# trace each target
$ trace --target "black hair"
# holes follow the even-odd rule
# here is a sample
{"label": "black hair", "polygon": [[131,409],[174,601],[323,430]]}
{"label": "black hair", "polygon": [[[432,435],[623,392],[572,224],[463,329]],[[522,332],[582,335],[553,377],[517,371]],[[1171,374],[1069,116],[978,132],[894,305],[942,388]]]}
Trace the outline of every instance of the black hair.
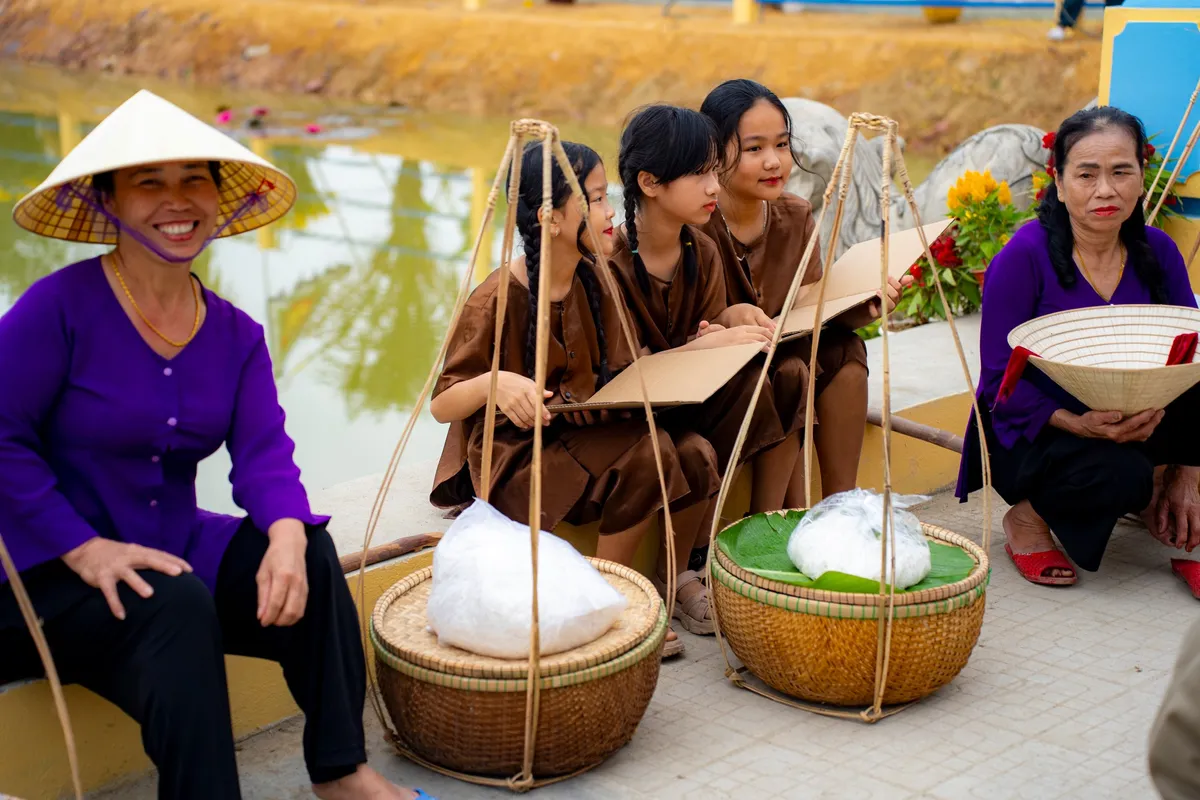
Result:
{"label": "black hair", "polygon": [[791,115],[781,99],[767,87],[751,79],[733,79],[722,83],[709,92],[701,106],[701,113],[712,119],[718,130],[721,147],[726,147],[731,141],[737,143],[735,159],[725,164],[725,172],[732,172],[740,162],[742,148],[738,128],[742,117],[760,100],[768,102],[782,115],[789,138],[789,152],[794,165],[806,173],[818,175],[803,166],[799,153],[796,148]]}
{"label": "black hair", "polygon": [[[1052,167],[1061,172],[1067,165],[1071,151],[1080,140],[1089,134],[1112,128],[1124,130],[1134,141],[1136,158],[1140,167],[1145,168],[1147,139],[1143,125],[1137,117],[1114,107],[1102,106],[1076,112],[1063,122],[1056,134],[1052,150]],[[1067,208],[1059,197],[1056,182],[1051,181],[1037,209],[1037,219],[1047,234],[1050,258],[1060,285],[1066,289],[1074,286],[1079,276],[1074,261],[1074,237]],[[1164,272],[1148,241],[1142,203],[1138,200],[1130,217],[1121,226],[1119,236],[1127,251],[1128,259],[1139,279],[1150,289],[1152,301],[1157,304],[1167,304],[1169,299]]]}
{"label": "black hair", "polygon": [[[115,190],[115,169],[95,174],[92,179],[92,184],[94,192],[101,197],[113,197]],[[207,166],[212,179],[218,190],[221,188],[221,161],[209,160]]]}
{"label": "black hair", "polygon": [[[623,186],[626,235],[633,258],[636,279],[644,292],[650,292],[649,276],[638,250],[636,216],[638,205],[643,196],[638,180],[639,173],[647,172],[660,184],[668,184],[687,175],[702,174],[722,166],[722,154],[715,125],[709,118],[693,110],[664,104],[642,107],[632,115],[622,133],[619,146],[618,169]],[[683,245],[684,281],[690,285],[696,280],[699,267],[690,234],[684,226],[679,234]]]}
{"label": "black hair", "polygon": [[[543,146],[541,142],[530,142],[524,149],[521,165],[521,175],[516,212],[516,224],[525,251],[530,307],[526,339],[526,370],[528,377],[534,378],[537,361],[536,352],[536,331],[542,226],[538,216],[543,200]],[[597,255],[590,252],[583,244],[582,238],[587,226],[584,218],[576,232],[576,246],[582,256],[576,267],[576,273],[584,286],[596,331],[600,356],[598,386],[602,386],[612,379],[608,363],[607,342],[602,317],[600,285],[594,271]],[[581,188],[586,178],[601,162],[599,155],[586,145],[563,141],[563,147]],[[551,182],[552,204],[554,209],[562,209],[572,197],[572,190],[558,161],[552,159]]]}

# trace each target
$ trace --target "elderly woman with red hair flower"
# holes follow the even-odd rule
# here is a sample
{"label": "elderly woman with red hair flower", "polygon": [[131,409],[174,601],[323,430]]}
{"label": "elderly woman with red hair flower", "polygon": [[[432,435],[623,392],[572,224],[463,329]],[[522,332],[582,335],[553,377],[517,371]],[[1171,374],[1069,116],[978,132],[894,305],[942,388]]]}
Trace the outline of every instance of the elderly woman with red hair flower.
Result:
{"label": "elderly woman with red hair flower", "polygon": [[[1021,227],[990,264],[983,298],[980,340],[981,369],[977,397],[991,460],[994,487],[1013,508],[1003,517],[1009,555],[1024,578],[1042,585],[1074,585],[1076,567],[1097,571],[1117,521],[1126,514],[1142,514],[1158,541],[1189,552],[1200,545],[1200,429],[1200,388],[1191,391],[1164,409],[1149,409],[1128,418],[1119,413],[1088,409],[1032,367],[1013,383],[1004,380],[1012,351],[1006,338],[1014,327],[1045,314],[1107,304],[1160,304],[1196,307],[1182,255],[1169,237],[1146,224],[1142,214],[1147,143],[1140,120],[1116,108],[1102,107],[1075,113],[1045,143],[1054,150],[1048,171],[1053,179],[1041,195],[1037,222]],[[967,432],[957,493],[961,499],[982,486],[977,430],[973,419]],[[1200,598],[1200,563],[1176,559],[1174,567]],[[1066,552],[1056,549],[1055,536]]]}

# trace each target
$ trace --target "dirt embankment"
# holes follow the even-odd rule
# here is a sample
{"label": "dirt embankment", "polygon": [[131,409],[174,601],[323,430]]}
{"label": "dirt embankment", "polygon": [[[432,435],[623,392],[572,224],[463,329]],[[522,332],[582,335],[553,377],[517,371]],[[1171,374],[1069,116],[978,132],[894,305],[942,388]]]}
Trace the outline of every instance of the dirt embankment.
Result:
{"label": "dirt embankment", "polygon": [[660,100],[696,105],[714,84],[729,77],[754,76],[782,94],[810,97],[848,112],[861,109],[897,118],[912,151],[935,154],[992,124],[1023,121],[1048,129],[1096,95],[1100,55],[1096,38],[1049,46],[1044,39],[1045,22],[996,20],[932,27],[920,19],[885,15],[767,14],[759,24],[734,28],[726,10],[687,8],[666,19],[655,6],[600,5],[527,7],[512,0],[489,4],[483,11],[465,12],[460,4],[287,0],[0,0],[0,52],[6,57],[82,69],[155,76],[268,91],[306,92],[373,103],[394,103],[425,110],[495,115],[537,115],[553,120],[613,125],[639,104]]}

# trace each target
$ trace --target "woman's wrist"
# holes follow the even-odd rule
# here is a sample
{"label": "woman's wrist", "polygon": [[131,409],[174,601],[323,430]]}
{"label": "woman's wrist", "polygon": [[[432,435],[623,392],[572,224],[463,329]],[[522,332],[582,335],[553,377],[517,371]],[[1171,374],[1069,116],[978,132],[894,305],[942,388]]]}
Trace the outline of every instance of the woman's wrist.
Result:
{"label": "woman's wrist", "polygon": [[1077,436],[1080,435],[1078,426],[1079,416],[1064,409],[1057,409],[1050,418],[1049,423],[1052,427]]}
{"label": "woman's wrist", "polygon": [[289,538],[306,537],[306,532],[304,524],[299,519],[293,518],[281,518],[273,523],[268,527],[267,534],[268,538],[273,542]]}

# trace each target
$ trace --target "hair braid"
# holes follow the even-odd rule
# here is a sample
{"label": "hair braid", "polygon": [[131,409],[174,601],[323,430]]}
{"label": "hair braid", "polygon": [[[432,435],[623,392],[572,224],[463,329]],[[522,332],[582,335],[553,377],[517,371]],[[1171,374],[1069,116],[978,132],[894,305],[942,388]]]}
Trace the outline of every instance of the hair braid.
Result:
{"label": "hair braid", "polygon": [[530,208],[523,198],[519,200],[517,214],[518,224],[526,259],[526,268],[530,306],[527,318],[525,369],[527,375],[531,379],[535,377],[537,361],[537,339],[536,330],[540,268],[540,243],[542,226],[538,218],[537,209]]}

